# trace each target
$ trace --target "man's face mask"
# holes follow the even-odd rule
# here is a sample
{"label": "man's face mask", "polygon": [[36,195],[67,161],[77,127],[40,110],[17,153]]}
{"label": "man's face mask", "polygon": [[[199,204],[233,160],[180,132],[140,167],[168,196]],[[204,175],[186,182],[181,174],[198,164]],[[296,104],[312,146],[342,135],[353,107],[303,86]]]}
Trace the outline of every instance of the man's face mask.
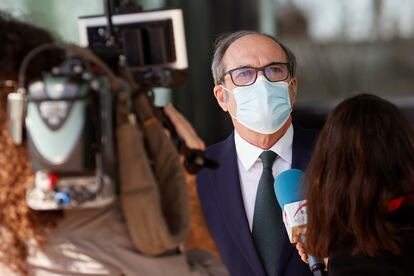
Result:
{"label": "man's face mask", "polygon": [[237,110],[235,115],[228,113],[242,125],[256,132],[263,134],[270,134],[274,133],[284,125],[289,118],[292,109],[288,89],[290,83],[284,82],[270,82],[263,76],[259,76],[253,85],[238,87],[234,88],[232,91],[222,86],[226,91],[228,91],[233,94],[237,105]]}

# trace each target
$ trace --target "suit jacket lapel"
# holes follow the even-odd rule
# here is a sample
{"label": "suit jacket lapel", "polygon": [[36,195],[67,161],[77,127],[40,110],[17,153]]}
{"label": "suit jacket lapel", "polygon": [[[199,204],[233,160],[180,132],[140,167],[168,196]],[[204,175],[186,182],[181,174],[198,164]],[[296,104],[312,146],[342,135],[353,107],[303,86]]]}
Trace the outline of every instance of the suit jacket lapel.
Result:
{"label": "suit jacket lapel", "polygon": [[238,246],[247,263],[250,265],[257,275],[265,275],[264,269],[258,256],[256,250],[249,227],[245,211],[240,187],[239,172],[238,168],[237,157],[234,140],[234,134],[231,134],[224,143],[217,160],[220,164],[220,166],[216,171],[211,184],[214,185],[215,196],[219,206],[218,206],[224,217],[224,222],[234,241]]}

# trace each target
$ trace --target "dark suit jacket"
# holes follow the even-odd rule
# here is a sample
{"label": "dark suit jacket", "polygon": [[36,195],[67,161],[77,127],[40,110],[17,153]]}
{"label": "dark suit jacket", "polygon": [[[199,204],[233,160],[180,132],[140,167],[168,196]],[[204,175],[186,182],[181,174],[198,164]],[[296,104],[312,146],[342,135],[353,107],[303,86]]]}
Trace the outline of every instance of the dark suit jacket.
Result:
{"label": "dark suit jacket", "polygon": [[[203,169],[197,176],[197,186],[202,208],[210,230],[224,262],[231,274],[235,276],[252,275],[262,276],[266,275],[265,271],[255,248],[245,212],[240,185],[237,159],[233,132],[226,140],[207,148],[206,153],[207,157],[217,161],[221,166],[217,169]],[[312,275],[307,265],[301,261],[295,247],[290,244],[284,225],[280,232],[283,233],[283,246],[279,248],[278,257],[280,265],[277,272],[277,276],[308,276]],[[294,129],[292,167],[304,170],[308,162],[316,137],[316,132],[308,131],[295,127]]]}

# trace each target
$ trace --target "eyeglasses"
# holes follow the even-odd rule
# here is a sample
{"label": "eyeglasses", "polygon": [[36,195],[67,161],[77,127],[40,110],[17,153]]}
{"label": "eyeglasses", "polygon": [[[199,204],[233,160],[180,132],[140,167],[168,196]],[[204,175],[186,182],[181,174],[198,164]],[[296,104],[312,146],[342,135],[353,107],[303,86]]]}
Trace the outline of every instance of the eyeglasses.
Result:
{"label": "eyeglasses", "polygon": [[284,81],[289,77],[290,73],[289,67],[290,69],[289,63],[275,62],[262,67],[242,67],[233,69],[226,72],[222,77],[219,82],[223,82],[224,78],[227,74],[230,74],[231,79],[235,86],[247,86],[251,85],[255,82],[257,78],[257,74],[260,70],[264,75],[269,82],[273,82]]}

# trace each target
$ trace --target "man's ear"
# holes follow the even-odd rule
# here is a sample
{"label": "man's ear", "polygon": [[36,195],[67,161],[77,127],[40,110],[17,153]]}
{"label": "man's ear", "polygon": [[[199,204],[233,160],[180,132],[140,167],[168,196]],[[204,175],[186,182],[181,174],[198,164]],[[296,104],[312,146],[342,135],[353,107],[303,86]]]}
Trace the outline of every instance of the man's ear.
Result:
{"label": "man's ear", "polygon": [[223,87],[222,85],[216,85],[213,89],[214,95],[218,103],[223,110],[223,111],[227,112],[228,111],[228,107],[227,105],[228,101],[228,97],[227,92]]}
{"label": "man's ear", "polygon": [[289,88],[289,93],[292,107],[294,104],[296,99],[297,93],[298,82],[296,77],[294,78],[292,78],[291,81]]}

